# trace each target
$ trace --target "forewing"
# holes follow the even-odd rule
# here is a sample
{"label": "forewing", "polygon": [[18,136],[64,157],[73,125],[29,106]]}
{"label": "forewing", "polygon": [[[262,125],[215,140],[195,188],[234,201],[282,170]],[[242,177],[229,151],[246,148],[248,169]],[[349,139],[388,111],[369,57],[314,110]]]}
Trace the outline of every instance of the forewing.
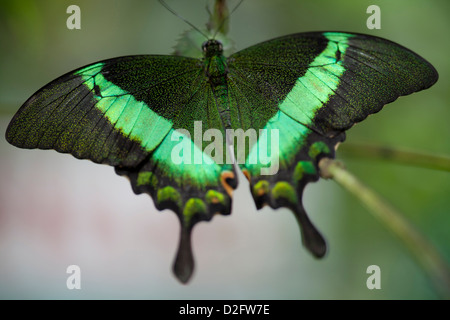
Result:
{"label": "forewing", "polygon": [[[152,151],[156,148],[173,126],[173,121],[170,116],[179,113],[190,90],[189,85],[199,72],[197,60],[177,57],[157,56],[130,56],[107,60],[84,67],[64,75],[37,91],[19,110],[10,123],[6,133],[6,139],[13,145],[24,148],[54,149],[59,152],[70,153],[79,158],[116,166],[136,166]],[[183,86],[176,85],[181,82]]]}

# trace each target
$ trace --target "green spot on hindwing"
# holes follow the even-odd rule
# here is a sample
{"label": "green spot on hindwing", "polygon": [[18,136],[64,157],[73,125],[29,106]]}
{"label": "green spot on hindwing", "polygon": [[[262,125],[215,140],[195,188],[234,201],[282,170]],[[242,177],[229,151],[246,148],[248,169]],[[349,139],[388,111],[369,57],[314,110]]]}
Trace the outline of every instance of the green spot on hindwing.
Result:
{"label": "green spot on hindwing", "polygon": [[317,173],[316,169],[314,165],[311,161],[299,161],[296,166],[294,170],[293,178],[295,182],[298,182],[303,179],[304,175],[307,174],[313,175]]}
{"label": "green spot on hindwing", "polygon": [[268,193],[269,189],[269,182],[265,180],[260,180],[254,185],[253,189],[253,193],[254,197],[259,197],[264,195]]}
{"label": "green spot on hindwing", "polygon": [[275,200],[280,200],[278,199],[282,198],[286,199],[289,203],[293,204],[297,203],[297,195],[295,190],[288,182],[284,181],[279,181],[281,182],[276,183],[275,187],[272,190],[272,195]]}
{"label": "green spot on hindwing", "polygon": [[329,154],[330,152],[330,150],[327,144],[321,141],[320,141],[313,143],[310,148],[308,154],[312,159],[315,159],[320,153]]}
{"label": "green spot on hindwing", "polygon": [[163,188],[158,190],[157,195],[157,202],[160,203],[167,201],[170,201],[175,203],[179,206],[181,206],[181,196],[179,192],[174,188],[170,186],[167,186]]}
{"label": "green spot on hindwing", "polygon": [[151,172],[147,171],[145,172],[140,172],[137,178],[137,186],[151,186],[151,187],[155,188],[158,182],[158,180],[155,174]]}
{"label": "green spot on hindwing", "polygon": [[189,225],[190,221],[195,214],[203,214],[207,212],[207,209],[205,204],[201,199],[197,198],[190,198],[186,203],[183,212],[184,221],[186,226]]}
{"label": "green spot on hindwing", "polygon": [[209,190],[206,194],[205,198],[207,203],[210,204],[220,204],[225,205],[225,199],[223,194],[217,191],[213,190]]}

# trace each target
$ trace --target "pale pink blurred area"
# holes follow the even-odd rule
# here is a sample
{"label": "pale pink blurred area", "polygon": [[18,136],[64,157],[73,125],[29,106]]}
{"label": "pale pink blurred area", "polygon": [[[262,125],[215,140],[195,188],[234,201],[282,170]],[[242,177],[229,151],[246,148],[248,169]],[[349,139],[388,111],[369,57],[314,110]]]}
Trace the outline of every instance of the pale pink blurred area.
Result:
{"label": "pale pink blurred area", "polygon": [[[210,223],[199,223],[193,230],[193,247],[196,263],[195,273],[188,285],[181,285],[172,274],[172,263],[178,242],[179,224],[176,215],[170,211],[157,211],[149,195],[135,195],[127,179],[116,175],[113,168],[49,150],[25,150],[11,146],[2,138],[0,142],[1,157],[0,174],[0,298],[6,299],[139,298],[149,299],[282,298],[305,298],[320,295],[320,283],[333,273],[324,271],[319,281],[310,281],[309,273],[326,270],[329,263],[313,259],[301,246],[299,230],[293,215],[287,210],[274,210],[267,208],[257,212],[250,196],[247,182],[241,178],[239,189],[235,193],[232,216],[215,216]],[[81,268],[81,290],[68,290],[66,268],[75,264]],[[332,223],[328,214],[314,218],[329,238]],[[3,137],[10,118],[4,116],[0,123]]]}

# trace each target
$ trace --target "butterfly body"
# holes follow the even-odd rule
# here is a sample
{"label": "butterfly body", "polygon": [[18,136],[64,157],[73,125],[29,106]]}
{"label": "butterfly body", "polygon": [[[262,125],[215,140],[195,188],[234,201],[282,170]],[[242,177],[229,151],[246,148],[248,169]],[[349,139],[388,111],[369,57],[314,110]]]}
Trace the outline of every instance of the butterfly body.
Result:
{"label": "butterfly body", "polygon": [[340,32],[311,32],[289,35],[261,43],[225,57],[220,41],[212,39],[203,44],[203,58],[151,55],[121,57],[98,62],[65,74],[36,92],[19,110],[8,127],[6,138],[13,145],[24,148],[52,149],[96,162],[114,166],[118,174],[129,176],[134,193],[148,193],[159,210],[170,209],[176,213],[181,223],[180,243],[174,266],[175,273],[183,283],[189,280],[194,267],[190,238],[191,230],[197,222],[210,220],[214,214],[230,215],[233,191],[237,186],[237,170],[242,170],[250,184],[250,190],[258,209],[267,204],[273,208],[288,207],[300,222],[303,244],[318,258],[326,253],[326,242],[309,219],[302,205],[303,190],[308,183],[319,179],[319,161],[323,158],[334,158],[336,145],[345,139],[345,130],[400,96],[428,88],[438,80],[437,72],[429,63],[408,49],[387,40],[365,35]]}
{"label": "butterfly body", "polygon": [[222,44],[216,40],[209,40],[202,45],[204,56],[204,71],[216,103],[217,109],[224,128],[228,129],[232,128],[230,117],[230,111],[229,107],[227,78],[228,70],[226,59],[223,55],[223,51]]}

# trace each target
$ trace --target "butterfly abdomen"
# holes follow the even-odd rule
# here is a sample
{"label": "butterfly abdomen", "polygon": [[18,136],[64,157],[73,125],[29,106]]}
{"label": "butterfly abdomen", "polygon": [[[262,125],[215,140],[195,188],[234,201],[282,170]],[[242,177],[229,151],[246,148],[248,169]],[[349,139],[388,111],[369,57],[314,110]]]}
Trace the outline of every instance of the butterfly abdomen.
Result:
{"label": "butterfly abdomen", "polygon": [[228,93],[228,89],[226,83],[225,84],[212,87],[213,91],[214,98],[218,112],[223,124],[224,129],[230,129],[232,128],[231,121],[229,105]]}

